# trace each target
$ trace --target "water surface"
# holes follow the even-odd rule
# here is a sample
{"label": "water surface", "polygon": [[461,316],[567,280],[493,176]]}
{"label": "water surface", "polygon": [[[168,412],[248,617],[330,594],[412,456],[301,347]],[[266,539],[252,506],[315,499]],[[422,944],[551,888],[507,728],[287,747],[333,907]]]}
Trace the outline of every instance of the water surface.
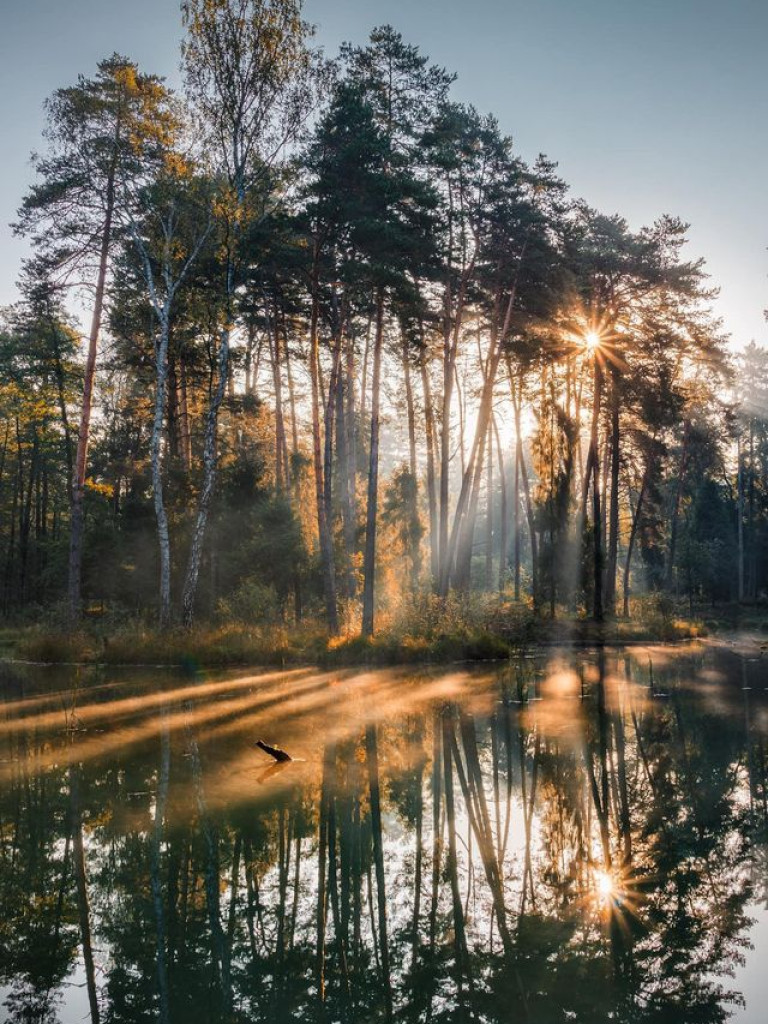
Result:
{"label": "water surface", "polygon": [[[588,653],[546,652],[502,664],[432,670],[212,673],[2,666],[0,677],[0,1020],[31,1022],[451,1021],[755,1023],[764,1021],[768,948],[767,803],[768,659],[714,648],[661,647]],[[283,747],[298,760],[278,765],[252,745],[260,738]]]}

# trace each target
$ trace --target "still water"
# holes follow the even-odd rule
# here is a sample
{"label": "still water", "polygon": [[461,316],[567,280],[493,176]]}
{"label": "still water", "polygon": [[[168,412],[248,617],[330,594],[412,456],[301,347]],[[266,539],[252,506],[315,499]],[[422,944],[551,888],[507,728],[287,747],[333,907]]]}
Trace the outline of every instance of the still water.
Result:
{"label": "still water", "polygon": [[[360,1022],[387,1021],[656,1022],[764,1022],[768,999],[768,656],[711,647],[660,647],[587,653],[543,652],[499,665],[422,670],[201,673],[0,666],[0,1019],[17,1022]],[[253,745],[257,738],[281,746],[296,760],[277,764]]]}

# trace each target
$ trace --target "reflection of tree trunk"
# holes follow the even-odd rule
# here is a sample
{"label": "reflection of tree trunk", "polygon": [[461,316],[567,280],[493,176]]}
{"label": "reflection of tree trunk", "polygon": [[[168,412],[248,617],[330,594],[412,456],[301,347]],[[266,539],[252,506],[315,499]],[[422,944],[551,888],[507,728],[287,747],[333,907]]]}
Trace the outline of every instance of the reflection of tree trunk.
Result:
{"label": "reflection of tree trunk", "polygon": [[421,764],[417,778],[418,794],[417,800],[415,830],[415,841],[416,845],[415,856],[414,899],[412,937],[412,952],[413,964],[415,964],[417,957],[420,931],[419,927],[420,923],[423,854],[423,798],[422,794],[423,778],[423,764]]}
{"label": "reflection of tree trunk", "polygon": [[384,867],[379,772],[377,738],[377,727],[369,724],[365,731],[366,758],[370,795],[372,842],[377,884],[377,901],[381,955],[381,964],[384,988],[386,1020],[391,1021],[393,1012],[391,979],[389,957],[386,905],[386,883]]}
{"label": "reflection of tree trunk", "polygon": [[188,729],[188,747],[193,778],[193,784],[200,826],[205,846],[205,869],[204,876],[207,908],[214,961],[218,971],[221,994],[222,1008],[225,1018],[230,1015],[232,1003],[231,970],[229,951],[221,924],[220,909],[220,889],[218,847],[218,837],[209,817],[203,786],[202,766],[197,742]]}
{"label": "reflection of tree trunk", "polygon": [[58,898],[56,906],[55,921],[50,947],[51,951],[49,958],[50,968],[44,1000],[45,1009],[49,1007],[50,994],[56,979],[56,967],[59,948],[61,927],[64,909],[66,891],[69,883],[68,870],[71,842],[71,826],[67,831],[62,859]]}
{"label": "reflection of tree trunk", "polygon": [[505,950],[509,952],[511,945],[507,924],[499,867],[493,842],[493,838],[479,758],[474,720],[470,715],[461,714],[460,726],[467,771],[465,780],[460,756],[457,748],[454,749],[457,771],[467,807],[469,820],[475,834],[493,901],[500,933]]}
{"label": "reflection of tree trunk", "polygon": [[273,978],[273,1006],[277,1008],[284,988],[285,978],[286,907],[290,852],[290,836],[287,832],[286,825],[287,810],[281,807],[278,812],[278,846],[277,850],[278,886],[278,893],[276,949],[276,966]]}
{"label": "reflection of tree trunk", "polygon": [[630,806],[628,789],[626,765],[626,742],[622,707],[618,707],[613,715],[613,727],[617,764],[616,774],[619,799],[619,822],[623,843],[623,859],[625,864],[629,864],[632,859],[632,844]]}
{"label": "reflection of tree trunk", "polygon": [[334,794],[330,792],[328,800],[328,821],[327,825],[328,839],[328,879],[329,899],[332,913],[334,934],[340,962],[344,995],[348,1001],[350,997],[350,988],[346,942],[342,929],[340,912],[337,862],[336,821],[336,802]]}
{"label": "reflection of tree trunk", "polygon": [[100,1015],[96,988],[86,871],[83,838],[82,810],[81,812],[79,768],[71,765],[69,770],[73,847],[73,859],[75,871],[77,902],[87,989],[90,1010],[91,1024],[99,1024]]}
{"label": "reflection of tree trunk", "polygon": [[161,734],[161,763],[155,807],[154,829],[151,843],[150,872],[156,932],[156,956],[157,976],[160,1006],[160,1020],[165,1024],[170,1020],[169,989],[168,981],[166,925],[162,887],[160,876],[160,853],[164,830],[164,823],[169,785],[170,763],[170,743],[167,719],[167,712],[164,708],[162,715]]}
{"label": "reflection of tree trunk", "polygon": [[250,841],[246,839],[244,843],[246,894],[246,919],[248,931],[250,949],[252,960],[256,961],[257,953],[255,927],[256,908],[255,889],[253,875],[253,861]]}
{"label": "reflection of tree trunk", "polygon": [[500,780],[499,760],[500,758],[499,731],[498,715],[492,714],[490,722],[490,727],[492,751],[492,771],[493,787],[494,819],[496,839],[496,855],[500,870],[502,869],[501,858],[502,830],[501,817]]}
{"label": "reflection of tree trunk", "polygon": [[587,743],[585,755],[593,801],[598,818],[604,864],[606,869],[610,868],[612,861],[610,845],[609,820],[610,807],[609,802],[610,785],[607,760],[608,740],[608,721],[605,700],[605,657],[604,652],[601,648],[598,652],[598,668],[599,674],[597,696],[598,734],[598,754],[600,769],[600,777],[599,784],[595,773],[591,749]]}
{"label": "reflection of tree trunk", "polygon": [[453,784],[452,750],[455,745],[452,721],[446,716],[442,721],[443,744],[444,787],[448,841],[448,851],[446,869],[450,882],[453,910],[456,969],[456,981],[459,1003],[463,1011],[463,990],[464,964],[467,960],[464,918],[458,880],[458,865],[456,839],[456,821]]}
{"label": "reflection of tree trunk", "polygon": [[322,1008],[326,997],[325,982],[325,954],[327,903],[327,890],[326,886],[328,830],[328,807],[330,800],[331,775],[335,762],[335,753],[332,745],[328,744],[325,748],[323,763],[323,772],[320,797],[319,818],[317,894],[316,913],[316,950],[315,977],[318,999]]}
{"label": "reflection of tree trunk", "polygon": [[535,895],[532,868],[531,846],[532,842],[532,825],[537,785],[541,740],[541,736],[537,733],[534,744],[530,789],[528,794],[528,779],[526,767],[526,760],[527,740],[522,726],[519,726],[519,735],[520,765],[521,779],[521,797],[525,838],[525,844],[521,912],[524,913],[528,890],[530,891],[532,905],[535,901]]}
{"label": "reflection of tree trunk", "polygon": [[297,836],[295,840],[294,868],[291,913],[288,940],[288,948],[292,950],[294,945],[294,940],[298,909],[300,886],[301,856],[302,852],[302,844],[301,837]]}
{"label": "reflection of tree trunk", "polygon": [[499,862],[502,873],[507,849],[511,822],[512,800],[512,741],[510,709],[505,706],[503,711],[504,719],[504,739],[506,751],[506,794],[503,838],[499,858]]}
{"label": "reflection of tree trunk", "polygon": [[434,715],[433,726],[432,787],[432,824],[433,838],[432,861],[432,879],[431,902],[429,932],[429,941],[430,953],[434,953],[436,934],[437,909],[442,861],[442,834],[440,809],[441,805],[442,753],[442,736],[443,726],[439,709]]}
{"label": "reflection of tree trunk", "polygon": [[238,897],[242,843],[242,834],[239,830],[235,837],[235,843],[233,851],[230,884],[230,899],[227,923],[227,940],[230,952],[230,958],[233,943],[237,914]]}
{"label": "reflection of tree trunk", "polygon": [[179,953],[179,962],[183,964],[186,958],[186,952],[187,922],[189,902],[189,884],[191,853],[191,838],[187,835],[185,838],[181,872],[180,907],[180,920],[178,945]]}

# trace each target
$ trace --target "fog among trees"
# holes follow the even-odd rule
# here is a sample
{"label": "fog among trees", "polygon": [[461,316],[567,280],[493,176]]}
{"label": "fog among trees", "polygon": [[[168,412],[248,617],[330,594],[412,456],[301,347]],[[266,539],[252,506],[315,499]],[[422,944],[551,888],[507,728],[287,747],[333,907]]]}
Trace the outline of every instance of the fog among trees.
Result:
{"label": "fog among trees", "polygon": [[[20,277],[22,299],[2,312],[0,371],[0,606],[6,618],[134,616],[163,628],[195,622],[320,623],[329,634],[370,636],[393,622],[423,624],[450,606],[480,602],[501,631],[520,608],[540,619],[619,617],[765,600],[768,574],[768,350],[729,342],[712,311],[715,284],[686,245],[686,224],[661,210],[656,222],[634,231],[619,213],[595,211],[572,193],[547,155],[526,162],[492,116],[452,99],[453,76],[386,24],[330,58],[316,50],[298,0],[190,0],[184,3],[183,93],[116,52],[50,97],[34,185],[22,199],[15,228],[32,243]],[[74,309],[87,310],[89,329],[81,336]]]}

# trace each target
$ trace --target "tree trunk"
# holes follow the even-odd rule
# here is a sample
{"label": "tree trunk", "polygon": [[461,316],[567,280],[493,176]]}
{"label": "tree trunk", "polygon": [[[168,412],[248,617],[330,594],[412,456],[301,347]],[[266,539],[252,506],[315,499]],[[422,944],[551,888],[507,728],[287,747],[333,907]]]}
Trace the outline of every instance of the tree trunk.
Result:
{"label": "tree trunk", "polygon": [[666,589],[671,591],[676,551],[679,512],[682,496],[688,457],[688,450],[691,424],[688,418],[684,423],[681,454],[674,500],[670,520],[670,539],[668,555],[668,562],[666,572]]}
{"label": "tree trunk", "polygon": [[332,635],[336,635],[339,629],[336,592],[335,569],[330,525],[327,521],[323,472],[323,455],[320,424],[320,399],[317,278],[313,282],[313,290],[310,332],[310,374],[311,378],[313,455],[320,555],[323,576],[326,616],[329,630]]}
{"label": "tree trunk", "polygon": [[515,388],[510,359],[507,365],[515,418],[516,440],[516,479],[515,483],[516,495],[516,578],[515,585],[516,599],[519,600],[520,592],[520,531],[517,523],[520,508],[518,474],[523,486],[523,496],[531,550],[532,596],[534,610],[538,609],[539,603],[538,570],[538,545],[534,512],[530,492],[529,482],[522,441],[521,417],[522,411],[522,382],[519,395]]}
{"label": "tree trunk", "polygon": [[279,494],[283,494],[285,490],[290,488],[290,470],[283,409],[282,386],[282,377],[280,369],[280,339],[277,321],[277,308],[273,305],[273,316],[269,316],[268,300],[265,294],[264,299],[270,333],[269,345],[272,368],[275,399],[275,473],[276,489]]}
{"label": "tree trunk", "polygon": [[642,480],[639,494],[632,521],[628,542],[623,581],[623,617],[629,617],[629,587],[631,563],[635,540],[640,521],[641,514],[646,491],[650,479],[651,465],[651,457],[649,453]]}
{"label": "tree trunk", "polygon": [[744,579],[744,488],[743,457],[740,433],[737,439],[737,534],[738,556],[737,574],[738,596],[739,603],[743,603],[745,594]]}
{"label": "tree trunk", "polygon": [[586,496],[591,481],[592,486],[593,552],[593,618],[600,623],[603,618],[603,569],[602,546],[602,521],[600,483],[599,423],[603,378],[602,368],[596,356],[594,360],[594,387],[593,410],[590,443],[584,487]]}
{"label": "tree trunk", "polygon": [[493,428],[495,437],[500,485],[500,529],[499,552],[498,585],[499,594],[503,593],[506,583],[508,534],[508,507],[507,484],[503,452],[500,440],[497,422],[494,414],[493,419]]}
{"label": "tree trunk", "polygon": [[374,342],[371,399],[371,426],[366,521],[366,530],[363,571],[364,575],[363,592],[362,635],[367,638],[373,635],[374,621],[376,534],[378,498],[379,426],[380,402],[380,382],[383,339],[383,323],[384,299],[383,288],[379,287],[376,300],[376,322]]}
{"label": "tree trunk", "polygon": [[182,353],[179,358],[180,368],[180,434],[182,463],[185,473],[189,473],[191,469],[192,459],[191,438],[188,405],[188,392],[186,362]]}
{"label": "tree trunk", "polygon": [[71,500],[70,543],[68,573],[68,608],[70,623],[76,623],[82,614],[82,566],[85,519],[84,500],[87,458],[98,342],[102,320],[105,289],[115,201],[114,179],[116,168],[114,161],[107,180],[105,218],[101,238],[99,265],[86,360],[82,401]]}
{"label": "tree trunk", "polygon": [[424,403],[427,464],[427,480],[429,515],[430,528],[429,532],[430,546],[430,570],[432,586],[436,584],[439,568],[439,562],[437,504],[435,469],[435,451],[436,443],[432,400],[427,367],[426,354],[421,358],[421,374]]}
{"label": "tree trunk", "polygon": [[197,513],[192,542],[189,554],[182,597],[182,617],[185,627],[191,627],[194,617],[196,596],[204,541],[215,483],[217,467],[217,434],[219,410],[224,396],[228,378],[230,330],[228,326],[221,330],[218,358],[218,378],[210,403],[206,424],[203,453],[203,483],[198,502]]}
{"label": "tree trunk", "polygon": [[155,401],[151,443],[151,468],[154,506],[157,525],[160,562],[159,603],[159,624],[162,631],[170,625],[171,611],[170,578],[170,544],[167,514],[164,502],[161,457],[161,450],[168,370],[169,320],[170,311],[168,301],[161,310],[159,335],[155,345],[155,368],[156,372]]}
{"label": "tree trunk", "polygon": [[486,483],[486,541],[485,564],[485,590],[490,593],[493,588],[493,551],[494,525],[493,505],[494,501],[493,482],[493,415],[488,429],[487,452]]}
{"label": "tree trunk", "polygon": [[609,615],[615,614],[619,529],[619,473],[620,465],[619,372],[617,366],[611,365],[611,436],[610,455],[611,481],[609,517],[608,551],[605,578],[605,606]]}

